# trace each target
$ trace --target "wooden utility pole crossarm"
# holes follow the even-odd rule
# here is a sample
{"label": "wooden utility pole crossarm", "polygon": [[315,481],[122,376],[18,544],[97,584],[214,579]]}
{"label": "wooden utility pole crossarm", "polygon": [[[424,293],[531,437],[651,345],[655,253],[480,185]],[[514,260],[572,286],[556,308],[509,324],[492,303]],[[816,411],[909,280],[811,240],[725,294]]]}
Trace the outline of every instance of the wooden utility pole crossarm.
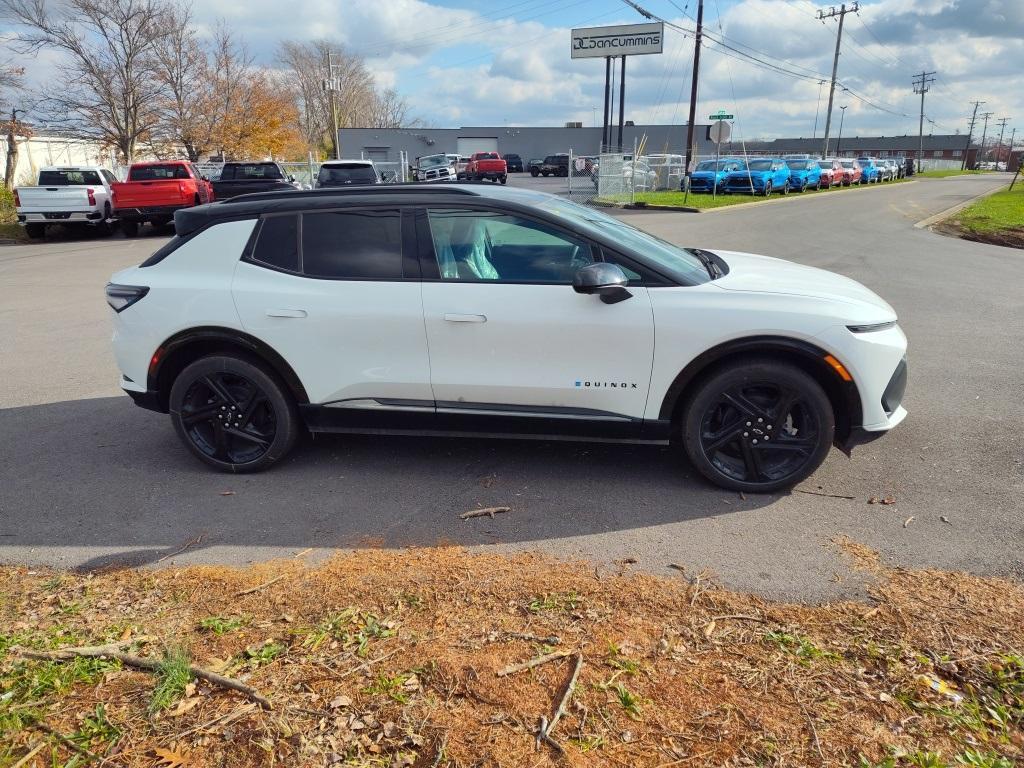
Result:
{"label": "wooden utility pole crossarm", "polygon": [[846,4],[842,4],[838,10],[833,6],[827,12],[819,10],[817,15],[818,19],[823,21],[830,18],[838,17],[839,21],[828,102],[823,147],[823,158],[829,156],[829,146],[831,122],[840,52],[845,14],[859,11],[859,3],[855,0],[848,8]]}

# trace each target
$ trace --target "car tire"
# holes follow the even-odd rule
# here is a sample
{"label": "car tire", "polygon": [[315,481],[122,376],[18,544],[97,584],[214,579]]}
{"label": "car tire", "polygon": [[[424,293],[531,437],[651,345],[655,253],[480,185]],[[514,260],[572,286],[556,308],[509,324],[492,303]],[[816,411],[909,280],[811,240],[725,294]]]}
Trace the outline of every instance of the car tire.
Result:
{"label": "car tire", "polygon": [[829,452],[835,434],[835,417],[827,394],[811,376],[791,364],[764,358],[749,358],[725,364],[699,382],[684,409],[681,423],[683,444],[693,466],[710,481],[726,489],[759,493],[768,493],[791,487],[805,479],[819,467]]}
{"label": "car tire", "polygon": [[535,178],[539,176],[540,172],[535,168],[531,168],[530,171],[530,175]]}
{"label": "car tire", "polygon": [[784,195],[784,196],[789,194],[791,190],[790,184],[787,180],[784,184],[782,191],[782,195]]}
{"label": "car tire", "polygon": [[27,223],[25,226],[25,231],[28,238],[33,239],[41,239],[45,237],[45,225],[41,223]]}
{"label": "car tire", "polygon": [[125,236],[132,239],[138,235],[139,223],[133,220],[121,220],[121,229]]}
{"label": "car tire", "polygon": [[501,184],[504,185],[507,183],[507,176],[504,175],[499,178]]}
{"label": "car tire", "polygon": [[[299,414],[294,399],[277,377],[257,363],[239,356],[224,354],[201,358],[183,369],[172,385],[169,400],[170,417],[178,436],[195,456],[208,465],[225,472],[246,473],[262,471],[283,458],[295,444],[300,432]],[[242,413],[233,424],[231,414]]]}
{"label": "car tire", "polygon": [[101,236],[109,236],[112,231],[111,225],[108,221],[111,217],[111,211],[110,204],[108,201],[104,206],[103,220],[96,225],[94,231]]}
{"label": "car tire", "polygon": [[819,179],[814,190],[820,192],[823,188],[821,180]]}
{"label": "car tire", "polygon": [[767,198],[771,196],[773,189],[772,184],[769,180],[765,185],[765,190],[764,188],[763,196]]}

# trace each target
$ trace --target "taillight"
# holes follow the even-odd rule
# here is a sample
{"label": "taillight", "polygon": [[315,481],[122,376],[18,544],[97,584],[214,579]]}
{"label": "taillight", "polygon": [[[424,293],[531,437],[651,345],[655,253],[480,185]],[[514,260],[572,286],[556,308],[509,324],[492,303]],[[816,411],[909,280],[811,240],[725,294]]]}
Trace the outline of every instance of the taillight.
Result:
{"label": "taillight", "polygon": [[149,287],[143,286],[133,286],[108,283],[105,290],[108,305],[117,312],[121,312],[144,297],[149,292]]}
{"label": "taillight", "polygon": [[15,207],[20,206],[20,201],[18,191],[15,189],[13,193],[14,201],[14,205],[17,206]]}
{"label": "taillight", "polygon": [[187,191],[187,187],[185,182],[179,182],[179,191],[182,196],[184,196],[185,195]]}
{"label": "taillight", "polygon": [[90,206],[95,206],[96,203],[95,198],[94,190],[91,188],[87,188],[88,202]]}

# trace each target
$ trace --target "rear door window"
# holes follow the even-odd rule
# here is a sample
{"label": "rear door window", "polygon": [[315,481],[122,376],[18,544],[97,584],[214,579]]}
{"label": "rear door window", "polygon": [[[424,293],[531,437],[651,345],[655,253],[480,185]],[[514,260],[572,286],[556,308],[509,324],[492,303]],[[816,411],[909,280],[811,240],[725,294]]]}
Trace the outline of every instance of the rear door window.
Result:
{"label": "rear door window", "polygon": [[403,277],[401,216],[399,210],[361,210],[302,214],[302,272],[311,277],[364,280],[399,279]]}

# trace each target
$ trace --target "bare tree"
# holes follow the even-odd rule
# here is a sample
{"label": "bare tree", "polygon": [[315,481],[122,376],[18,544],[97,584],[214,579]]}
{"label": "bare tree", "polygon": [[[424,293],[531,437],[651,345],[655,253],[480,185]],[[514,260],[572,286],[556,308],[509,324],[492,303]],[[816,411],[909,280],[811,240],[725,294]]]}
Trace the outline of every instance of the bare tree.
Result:
{"label": "bare tree", "polygon": [[166,34],[153,46],[157,76],[163,87],[159,102],[161,121],[154,138],[171,146],[183,148],[189,159],[194,162],[211,149],[216,125],[216,100],[207,52],[191,24],[190,7],[168,8],[163,24]]}
{"label": "bare tree", "polygon": [[[286,41],[280,46],[278,58],[287,70],[287,81],[297,98],[303,136],[310,145],[323,149],[331,146],[332,120],[330,98],[324,82],[333,74],[339,127],[397,127],[406,123],[408,108],[406,103],[393,88],[378,93],[372,75],[361,58],[346,52],[342,45],[328,40],[309,42]],[[330,51],[334,72],[329,75],[327,60]]]}
{"label": "bare tree", "polygon": [[15,37],[24,52],[34,52],[46,47],[66,53],[58,67],[59,75],[46,90],[42,105],[51,120],[69,125],[79,136],[94,138],[117,148],[128,163],[132,161],[139,141],[148,137],[159,122],[161,81],[157,75],[156,48],[166,33],[163,23],[169,9],[161,0],[65,0],[51,10],[46,0],[0,0],[0,9],[25,29]]}
{"label": "bare tree", "polygon": [[10,105],[10,117],[6,124],[7,142],[7,152],[4,179],[4,187],[10,191],[14,186],[19,150],[17,143],[17,134],[26,131],[24,127],[19,125],[18,114],[27,111],[19,108],[13,104],[9,104],[14,93],[20,91],[22,86],[23,69],[4,64],[0,68],[0,115],[4,115]]}

